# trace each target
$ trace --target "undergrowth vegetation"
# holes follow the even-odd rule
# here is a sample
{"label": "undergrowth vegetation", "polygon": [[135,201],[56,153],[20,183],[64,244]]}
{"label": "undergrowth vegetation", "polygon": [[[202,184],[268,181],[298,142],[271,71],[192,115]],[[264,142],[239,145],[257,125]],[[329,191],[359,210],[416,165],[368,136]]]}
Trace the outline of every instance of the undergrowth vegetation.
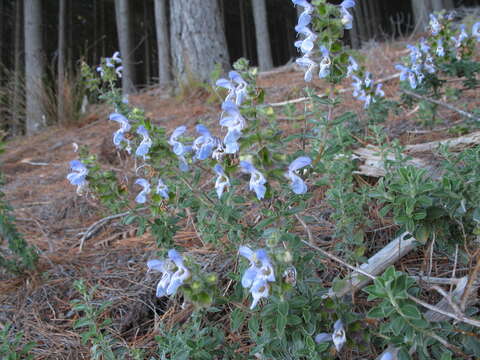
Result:
{"label": "undergrowth vegetation", "polygon": [[[455,25],[453,14],[438,13],[430,16],[430,37],[408,47],[410,53],[399,65],[402,96],[399,100],[386,99],[382,87],[342,44],[344,29],[351,29],[353,0],[333,5],[323,1],[292,0],[303,9],[296,29],[300,36],[295,45],[302,55],[296,63],[305,69],[305,82],[317,75],[329,84],[328,96],[319,96],[307,86],[304,110],[299,116],[293,103],[283,109],[286,116],[303,120],[303,127],[284,133],[273,108],[264,102],[265,93],[257,84],[257,69],[250,67],[247,60],[238,60],[226,79],[218,79],[212,90],[223,98],[219,127],[200,123],[194,129],[181,126],[171,131],[153,124],[141,109],[131,106],[116,85],[122,69],[119,54],[103,60],[97,71],[82,67],[89,90],[115,109],[109,119],[120,125],[112,140],[121,157],[123,173],[103,169],[95,154],[81,145],[68,178],[82,196],[94,197],[114,214],[125,212],[124,224],[136,224],[139,235],[149,231],[158,245],[157,259],[149,260],[145,268],[159,279],[155,295],[160,298],[172,297],[183,309],[191,307],[191,315],[173,326],[158,324],[157,349],[128,349],[100,315],[109,310],[109,304],[94,302],[94,292],[81,281],[75,283],[79,298],[72,307],[80,316],[74,325],[89,348],[92,359],[140,358],[179,359],[375,359],[472,359],[480,357],[478,309],[471,304],[470,296],[478,288],[477,278],[480,267],[480,151],[477,146],[454,154],[447,145],[435,150],[441,162],[436,172],[414,165],[398,142],[389,142],[382,126],[390,111],[418,106],[421,118],[434,124],[438,121],[437,112],[443,98],[461,98],[464,91],[478,88],[479,63],[475,60],[476,45],[480,38],[480,22],[468,27]],[[449,268],[466,267],[465,278],[442,278],[438,284],[451,285],[448,291],[430,281],[431,265],[422,276],[412,276],[393,267],[398,257],[371,273],[359,264],[373,262],[375,226],[379,224],[396,229],[398,250],[408,242],[431,257],[434,252],[442,255]],[[191,218],[203,246],[212,247],[230,262],[223,273],[215,273],[215,265],[175,245],[174,237],[181,222]],[[367,142],[373,145],[384,172],[380,179],[357,174],[358,157],[353,151]],[[354,97],[364,105],[365,114],[337,111],[342,100],[337,86],[352,80]],[[310,228],[325,217],[336,226],[330,239],[315,239]],[[425,300],[427,292],[436,292],[451,306],[444,308]],[[311,213],[309,209],[321,196],[329,207],[325,214]],[[332,262],[345,269],[334,276],[322,276]],[[364,279],[374,281],[353,297]],[[435,322],[426,310],[445,315]],[[20,253],[21,260],[29,265],[31,255]],[[456,79],[462,86],[451,88],[448,79]],[[470,120],[476,116],[462,110]]]}

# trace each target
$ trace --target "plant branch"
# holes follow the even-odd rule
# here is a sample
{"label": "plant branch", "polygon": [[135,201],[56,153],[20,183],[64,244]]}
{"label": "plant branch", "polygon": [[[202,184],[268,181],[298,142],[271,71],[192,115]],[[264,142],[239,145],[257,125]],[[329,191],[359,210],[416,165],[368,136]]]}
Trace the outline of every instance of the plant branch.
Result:
{"label": "plant branch", "polygon": [[408,95],[416,98],[422,100],[441,106],[453,111],[454,111],[468,118],[476,121],[480,121],[480,118],[479,118],[474,115],[470,113],[455,107],[451,105],[441,101],[426,97],[407,90],[403,90],[401,91]]}

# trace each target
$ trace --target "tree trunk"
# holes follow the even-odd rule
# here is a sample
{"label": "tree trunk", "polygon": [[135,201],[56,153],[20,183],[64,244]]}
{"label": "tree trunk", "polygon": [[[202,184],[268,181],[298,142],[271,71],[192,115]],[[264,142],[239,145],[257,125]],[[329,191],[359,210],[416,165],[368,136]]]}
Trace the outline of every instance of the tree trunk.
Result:
{"label": "tree trunk", "polygon": [[424,31],[428,22],[428,18],[431,8],[430,0],[421,0],[423,1],[415,0],[411,0],[414,17],[415,23],[415,27],[417,31]]}
{"label": "tree trunk", "polygon": [[22,62],[22,12],[22,1],[17,1],[15,5],[15,18],[14,51],[14,86],[12,106],[12,135],[20,135],[22,131],[21,126],[21,117],[22,115],[20,111],[21,107],[22,91],[22,77],[21,75],[23,71]]}
{"label": "tree trunk", "polygon": [[443,3],[444,9],[449,10],[453,9],[454,7],[454,1],[452,0],[443,0]]}
{"label": "tree trunk", "polygon": [[144,60],[145,82],[146,85],[150,85],[151,71],[150,64],[151,66],[150,55],[150,29],[149,2],[145,1],[143,5],[143,15],[144,37]]}
{"label": "tree trunk", "polygon": [[28,136],[36,133],[46,126],[44,111],[42,103],[42,98],[44,95],[42,80],[44,63],[43,55],[42,32],[42,15],[41,0],[24,0],[24,24],[25,28],[24,32],[25,40],[25,72],[26,94],[26,131]]}
{"label": "tree trunk", "polygon": [[257,54],[260,71],[265,71],[271,69],[273,66],[270,38],[268,28],[268,20],[266,4],[266,0],[253,0],[252,3],[256,35]]}
{"label": "tree trunk", "polygon": [[225,35],[220,15],[220,11],[217,0],[176,0],[171,2],[171,38],[172,58],[176,77],[178,82],[186,82],[190,79],[194,78],[201,81],[208,81],[217,63],[225,69],[229,67],[229,58]]}
{"label": "tree trunk", "polygon": [[58,72],[57,87],[58,85],[57,102],[58,107],[57,110],[57,119],[60,123],[65,121],[65,63],[66,41],[65,43],[66,35],[65,27],[66,13],[66,0],[59,0],[59,14],[58,37]]}
{"label": "tree trunk", "polygon": [[4,36],[4,1],[0,0],[0,88],[3,84],[3,79],[4,67],[3,56]]}
{"label": "tree trunk", "polygon": [[[352,45],[357,45],[359,49],[363,42],[368,39],[368,31],[367,27],[365,23],[365,17],[364,17],[361,4],[358,4],[353,10],[354,21],[355,27],[355,31],[351,33],[352,39]],[[354,39],[357,38],[357,40]]]}
{"label": "tree trunk", "polygon": [[444,9],[444,1],[442,0],[431,0],[432,8],[433,11],[440,11]]}
{"label": "tree trunk", "polygon": [[166,85],[172,81],[170,54],[170,46],[168,30],[167,5],[167,0],[155,0],[155,18],[157,39],[158,57],[158,61],[159,81],[160,85]]}
{"label": "tree trunk", "polygon": [[242,44],[242,57],[247,58],[248,58],[247,42],[247,38],[245,22],[246,22],[245,15],[245,2],[243,1],[239,1],[239,9],[240,23],[240,27]]}
{"label": "tree trunk", "polygon": [[123,60],[122,89],[124,96],[135,92],[135,75],[134,56],[132,24],[131,19],[131,14],[129,6],[129,0],[115,0],[116,20],[120,52]]}

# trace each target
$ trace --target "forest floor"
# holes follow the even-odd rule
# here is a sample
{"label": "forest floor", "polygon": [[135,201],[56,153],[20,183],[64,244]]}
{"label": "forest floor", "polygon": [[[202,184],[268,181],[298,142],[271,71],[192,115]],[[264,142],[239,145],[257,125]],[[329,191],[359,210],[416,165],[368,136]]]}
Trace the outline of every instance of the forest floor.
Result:
{"label": "forest floor", "polygon": [[[36,136],[13,139],[7,143],[6,152],[1,156],[2,170],[5,177],[4,191],[17,219],[17,226],[26,239],[40,250],[40,271],[21,277],[10,277],[0,273],[0,325],[9,322],[24,331],[24,341],[34,341],[36,345],[33,351],[35,359],[85,359],[89,357],[87,347],[81,344],[80,336],[71,326],[78,315],[72,311],[70,302],[79,297],[72,284],[75,280],[84,279],[89,286],[97,285],[97,301],[111,300],[114,310],[109,313],[114,322],[112,328],[118,340],[132,347],[154,349],[156,330],[160,321],[170,324],[180,321],[188,316],[190,308],[180,309],[180,304],[169,304],[174,308],[155,314],[153,310],[160,302],[154,298],[156,277],[146,273],[146,262],[157,247],[149,234],[137,236],[133,227],[120,224],[120,219],[116,219],[103,226],[79,248],[82,235],[91,225],[108,215],[95,199],[87,196],[80,197],[66,179],[70,160],[77,158],[72,144],[87,145],[92,153],[97,153],[105,168],[115,168],[117,159],[112,143],[112,134],[117,128],[117,124],[108,120],[109,108],[97,105],[90,107],[89,111],[77,125],[52,127]],[[144,109],[154,123],[165,127],[168,133],[177,126],[184,124],[192,126],[198,123],[210,125],[218,122],[220,112],[219,103],[206,101],[209,96],[203,89],[194,89],[180,97],[171,97],[166,90],[152,88],[130,97],[130,103]],[[440,109],[441,122],[428,127],[416,118],[416,109],[400,109],[399,113],[391,116],[385,124],[390,139],[399,139],[402,144],[414,144],[457,136],[449,131],[456,124],[469,127],[455,111]],[[265,89],[267,104],[303,97],[303,73],[288,65],[283,70],[260,75],[259,85]],[[405,41],[386,43],[370,43],[362,51],[367,67],[377,80],[396,73],[394,66],[405,53]],[[196,230],[187,224],[175,237],[176,242],[199,253],[211,253],[213,248],[201,247]],[[402,259],[401,268],[416,268],[421,266],[423,254],[420,250]],[[361,114],[363,105],[346,93],[339,112],[348,108]],[[374,247],[380,247],[393,237],[396,229],[391,227],[379,232]],[[385,81],[384,88],[387,97],[398,98],[398,78]],[[468,91],[462,101],[467,111],[478,108],[478,97]],[[321,237],[332,233],[333,225],[326,223],[313,228],[314,236]],[[327,91],[324,82],[316,79],[311,85],[320,93]],[[287,130],[298,125],[286,119],[281,125]],[[274,108],[282,118],[282,107]],[[297,104],[298,110],[303,109],[304,104]],[[332,269],[342,270],[332,263]]]}

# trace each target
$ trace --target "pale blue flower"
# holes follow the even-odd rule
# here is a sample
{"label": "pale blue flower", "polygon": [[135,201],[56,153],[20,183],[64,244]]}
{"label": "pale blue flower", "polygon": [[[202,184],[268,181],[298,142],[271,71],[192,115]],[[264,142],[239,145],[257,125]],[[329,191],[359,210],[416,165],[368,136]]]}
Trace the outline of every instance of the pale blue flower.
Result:
{"label": "pale blue flower", "polygon": [[253,310],[261,299],[263,298],[267,298],[269,295],[269,286],[268,282],[262,279],[256,279],[251,288],[251,292],[253,300],[250,309]]}
{"label": "pale blue flower", "polygon": [[176,128],[171,135],[168,142],[173,148],[173,152],[177,155],[183,155],[187,152],[187,148],[182,143],[178,141],[178,138],[187,130],[186,126],[183,125]]}
{"label": "pale blue flower", "polygon": [[97,66],[96,71],[99,72],[101,77],[103,78],[105,74],[105,72],[102,66]]}
{"label": "pale blue flower", "polygon": [[330,341],[334,341],[333,342],[338,353],[346,342],[346,335],[344,327],[342,322],[340,319],[335,322],[334,326],[334,330],[332,334],[326,333],[321,333],[315,336],[315,341],[318,343],[322,343]]}
{"label": "pale blue flower", "polygon": [[347,68],[347,72],[346,76],[348,77],[352,75],[355,72],[359,70],[359,66],[355,59],[351,56],[349,56],[349,64]]}
{"label": "pale blue flower", "polygon": [[304,8],[304,12],[309,13],[313,12],[314,9],[312,5],[306,0],[292,0],[293,4],[296,5],[301,6]]}
{"label": "pale blue flower", "polygon": [[87,183],[86,177],[88,173],[88,169],[87,168],[81,161],[78,160],[74,160],[70,162],[70,167],[72,171],[72,172],[67,175],[67,179],[69,180],[71,184],[77,186],[77,192],[80,192],[81,189],[86,186],[88,182]]}
{"label": "pale blue flower", "polygon": [[178,289],[190,276],[190,271],[185,267],[182,256],[175,250],[171,249],[168,253],[168,258],[165,260],[148,260],[147,265],[149,271],[154,270],[162,273],[161,279],[157,285],[156,294],[157,297],[169,296],[175,294]]}
{"label": "pale blue flower", "polygon": [[210,133],[207,127],[200,124],[196,126],[197,133],[202,134],[198,138],[194,140],[193,147],[194,152],[195,151],[195,155],[198,160],[204,160],[210,157],[214,148],[217,144],[215,139]]}
{"label": "pale blue flower", "polygon": [[228,75],[229,75],[229,80],[222,78],[216,81],[216,86],[222,87],[228,90],[228,94],[224,101],[232,101],[234,96],[236,105],[241,105],[247,95],[247,88],[248,84],[241,76],[238,72],[234,71],[230,71]]}
{"label": "pale blue flower", "polygon": [[443,45],[443,40],[441,39],[440,38],[437,42],[437,47],[436,52],[437,56],[442,57],[446,56],[445,55],[445,51]]}
{"label": "pale blue flower", "polygon": [[343,24],[345,29],[349,30],[352,29],[353,25],[353,17],[349,11],[347,10],[355,6],[355,1],[353,0],[344,0],[340,5],[342,16],[342,20],[341,18],[342,24]]}
{"label": "pale blue flower", "polygon": [[117,122],[121,125],[121,128],[115,132],[113,138],[113,142],[116,147],[119,147],[122,141],[126,141],[128,145],[129,144],[129,140],[124,137],[124,134],[131,130],[131,126],[128,120],[124,115],[117,113],[111,113],[108,119]]}
{"label": "pale blue flower", "polygon": [[142,204],[146,202],[148,194],[151,192],[151,187],[149,183],[146,179],[142,178],[135,180],[135,184],[142,186],[143,189],[141,191],[136,197],[135,200],[136,202]]}
{"label": "pale blue flower", "polygon": [[161,196],[165,199],[169,199],[169,193],[168,195],[169,190],[168,186],[160,179],[158,179],[158,181],[157,186],[155,191],[156,193],[157,194]]}
{"label": "pale blue flower", "polygon": [[379,84],[378,83],[375,91],[375,95],[378,97],[385,97],[385,94],[383,90],[382,89],[383,85],[384,84],[380,83]]}
{"label": "pale blue flower", "polygon": [[241,105],[246,97],[247,95],[247,88],[248,84],[247,83],[238,72],[234,71],[230,71],[229,74],[229,78],[236,84],[235,88],[236,102],[237,105]]}
{"label": "pale blue flower", "polygon": [[296,63],[301,67],[306,67],[307,69],[304,76],[304,80],[307,82],[311,82],[313,75],[313,71],[314,71],[317,64],[312,60],[308,57],[302,57],[296,59]]}
{"label": "pale blue flower", "polygon": [[142,125],[140,125],[137,129],[137,134],[141,135],[143,138],[141,142],[136,151],[136,156],[143,157],[144,159],[145,160],[152,144],[152,140],[149,136],[147,129]]}
{"label": "pale blue flower", "polygon": [[223,168],[220,164],[216,164],[214,168],[215,173],[217,174],[217,178],[215,183],[215,187],[217,194],[218,198],[222,198],[221,197],[226,187],[230,186],[230,182],[229,179],[225,173]]}
{"label": "pale blue flower", "polygon": [[122,62],[122,58],[121,60],[120,54],[117,50],[113,55],[112,57],[112,61],[116,63],[121,64]]}
{"label": "pale blue flower", "polygon": [[123,66],[120,66],[115,69],[116,75],[119,77],[117,78],[122,78],[122,76]]}
{"label": "pale blue flower", "polygon": [[298,23],[295,28],[298,33],[304,35],[305,37],[304,39],[295,42],[295,46],[304,54],[310,54],[314,47],[314,43],[317,37],[317,36],[308,26],[311,20],[311,16],[305,12],[300,15]]}
{"label": "pale blue flower", "polygon": [[393,354],[391,352],[388,352],[384,353],[380,359],[381,360],[393,360],[394,358]]}
{"label": "pale blue flower", "polygon": [[430,51],[430,46],[429,46],[424,38],[423,37],[420,41],[420,49],[424,54],[428,55]]}
{"label": "pale blue flower", "polygon": [[465,40],[467,40],[469,36],[467,32],[466,33],[466,28],[464,24],[462,24],[460,28],[461,30],[460,34],[459,34],[458,38],[452,37],[453,42],[454,40],[455,46],[456,48],[460,48],[463,44]]}
{"label": "pale blue flower", "polygon": [[268,282],[275,282],[275,276],[273,266],[268,256],[267,252],[263,249],[259,249],[255,251],[246,246],[240,246],[238,253],[250,261],[250,267],[247,269],[242,277],[241,283],[244,288],[249,288],[253,298],[253,301],[250,308],[253,309],[261,298],[266,298],[269,294],[269,286]]}
{"label": "pale blue flower", "polygon": [[225,101],[222,105],[223,112],[222,117],[220,121],[220,125],[227,128],[228,130],[223,142],[225,146],[225,153],[229,154],[233,154],[239,151],[239,146],[238,141],[242,134],[241,130],[242,131],[245,126],[245,120],[241,114],[236,104],[229,101]]}
{"label": "pale blue flower", "polygon": [[407,67],[399,64],[395,66],[397,70],[401,70],[400,79],[402,81],[408,80],[411,88],[414,89],[417,87],[417,82],[416,77],[414,72],[412,71]]}
{"label": "pale blue flower", "polygon": [[181,171],[185,172],[189,170],[189,167],[185,157],[185,154],[192,150],[191,146],[186,146],[177,139],[187,130],[186,126],[178,126],[171,135],[168,142],[172,147],[173,153],[178,156],[179,162],[179,167]]}
{"label": "pale blue flower", "polygon": [[330,74],[330,70],[331,62],[329,50],[324,46],[321,46],[320,50],[321,50],[322,55],[322,59],[319,65],[320,68],[319,75],[320,78],[324,78],[328,76]]}
{"label": "pale blue flower", "polygon": [[434,14],[430,14],[430,21],[429,23],[431,31],[433,35],[436,35],[440,32],[442,27],[439,21],[439,20]]}
{"label": "pale blue flower", "polygon": [[427,71],[428,73],[432,74],[436,72],[436,68],[435,67],[433,58],[429,55],[428,55],[424,63],[424,67]]}
{"label": "pale blue flower", "polygon": [[299,177],[296,173],[298,170],[310,165],[311,165],[312,161],[309,157],[303,156],[294,160],[289,166],[287,175],[292,182],[291,187],[292,191],[296,194],[305,194],[307,191],[307,186],[303,180],[303,179]]}
{"label": "pale blue flower", "polygon": [[249,184],[249,188],[251,191],[255,191],[257,198],[260,200],[264,198],[266,190],[266,186],[265,185],[267,181],[262,173],[257,170],[252,164],[246,161],[240,161],[240,165],[242,169],[251,175]]}
{"label": "pale blue flower", "polygon": [[480,22],[476,22],[472,27],[472,36],[475,37],[476,37],[477,41],[480,41]]}
{"label": "pale blue flower", "polygon": [[173,261],[177,268],[177,271],[172,275],[170,283],[166,290],[166,295],[171,295],[175,294],[177,290],[184,282],[186,280],[190,277],[190,271],[185,266],[182,257],[176,250],[172,249],[168,251],[168,256],[171,261]]}

